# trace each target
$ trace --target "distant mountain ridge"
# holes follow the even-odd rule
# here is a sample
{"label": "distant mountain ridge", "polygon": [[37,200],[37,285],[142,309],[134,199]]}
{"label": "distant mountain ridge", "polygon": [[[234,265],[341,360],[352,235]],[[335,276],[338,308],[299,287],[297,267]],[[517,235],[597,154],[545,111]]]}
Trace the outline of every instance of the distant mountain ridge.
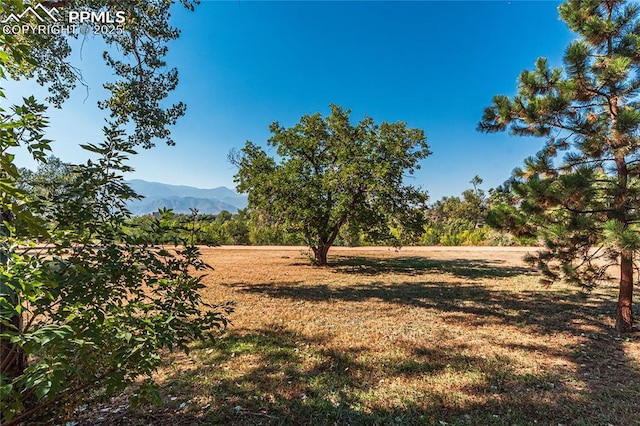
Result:
{"label": "distant mountain ridge", "polygon": [[143,215],[155,212],[161,208],[170,208],[176,213],[188,214],[193,207],[203,214],[217,214],[224,210],[234,213],[247,206],[247,197],[239,194],[224,186],[209,189],[205,189],[182,185],[173,185],[155,182],[150,182],[138,179],[134,179],[127,182],[134,191],[145,198],[141,200],[134,200],[128,204],[129,210],[135,215]]}

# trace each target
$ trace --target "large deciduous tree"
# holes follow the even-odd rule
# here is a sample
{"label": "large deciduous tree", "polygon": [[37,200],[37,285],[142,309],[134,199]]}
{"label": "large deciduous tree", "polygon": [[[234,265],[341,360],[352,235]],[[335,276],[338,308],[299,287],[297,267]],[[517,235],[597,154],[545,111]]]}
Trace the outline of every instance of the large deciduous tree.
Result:
{"label": "large deciduous tree", "polygon": [[[108,47],[103,56],[113,71],[112,80],[104,84],[109,96],[100,103],[108,118],[103,129],[104,140],[88,142],[82,146],[93,155],[86,164],[63,166],[50,157],[52,141],[45,138],[47,126],[46,106],[29,96],[16,105],[7,106],[0,87],[0,125],[0,424],[7,425],[39,422],[65,411],[72,414],[74,406],[93,397],[113,394],[137,382],[136,399],[156,398],[150,378],[160,363],[159,349],[188,348],[189,342],[225,325],[230,305],[216,306],[201,300],[202,276],[193,273],[207,268],[195,246],[166,247],[151,245],[124,232],[129,213],[125,202],[138,196],[125,184],[123,174],[132,170],[126,162],[138,146],[151,147],[157,140],[172,144],[169,127],[185,112],[183,103],[169,104],[166,99],[178,82],[176,69],[167,69],[164,59],[167,42],[178,37],[178,31],[168,25],[170,1],[76,0],[47,3],[51,6],[94,12],[119,11],[127,16],[121,32],[102,34]],[[19,34],[0,32],[0,85],[7,77],[35,79],[49,88],[49,103],[60,108],[82,75],[69,61],[69,35],[60,32],[42,33],[25,30]],[[41,165],[49,163],[56,187],[32,182],[14,165],[19,146]],[[36,4],[17,0],[6,0],[0,3],[0,16],[19,16],[22,28],[41,21],[27,8]],[[191,9],[190,0],[181,1]],[[45,244],[36,247],[37,239]]]}
{"label": "large deciduous tree", "polygon": [[247,142],[241,152],[232,156],[232,161],[240,168],[234,178],[239,192],[248,192],[249,207],[302,233],[313,252],[315,265],[326,265],[328,251],[346,222],[363,230],[374,239],[389,237],[390,226],[421,233],[424,216],[422,208],[427,199],[426,194],[414,186],[404,184],[405,176],[420,168],[419,161],[430,154],[423,130],[408,128],[403,122],[375,124],[368,116],[354,126],[349,122],[350,111],[331,104],[331,114],[323,118],[320,113],[302,116],[301,121],[288,129],[275,122],[269,127],[272,135],[267,144],[276,148],[279,162],[255,144]]}
{"label": "large deciduous tree", "polygon": [[514,135],[530,135],[546,138],[545,146],[536,156],[525,160],[525,168],[516,170],[514,189],[520,200],[520,215],[510,219],[513,225],[523,231],[536,233],[544,242],[547,248],[532,259],[537,262],[547,283],[562,280],[590,287],[609,278],[610,267],[619,266],[619,292],[615,327],[621,332],[632,331],[632,300],[635,264],[640,246],[640,96],[640,23],[638,16],[640,5],[621,1],[571,0],[559,6],[560,16],[579,37],[566,48],[563,67],[551,68],[545,58],[538,58],[534,70],[521,72],[518,93],[515,97],[496,96],[491,107],[486,109],[478,130],[495,133],[509,128]]}

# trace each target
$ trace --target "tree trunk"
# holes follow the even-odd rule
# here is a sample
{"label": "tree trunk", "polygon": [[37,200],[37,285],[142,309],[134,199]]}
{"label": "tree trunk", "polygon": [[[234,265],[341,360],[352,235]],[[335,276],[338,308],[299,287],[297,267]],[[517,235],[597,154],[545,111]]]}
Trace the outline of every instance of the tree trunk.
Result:
{"label": "tree trunk", "polygon": [[320,247],[315,247],[313,248],[314,256],[314,264],[317,266],[327,266],[327,256],[330,246],[318,246]]}
{"label": "tree trunk", "polygon": [[622,333],[627,333],[632,331],[632,306],[633,284],[633,256],[632,251],[622,250],[620,266],[621,270],[619,290],[619,296],[617,305],[616,320],[616,329]]}
{"label": "tree trunk", "polygon": [[[25,354],[23,348],[13,343],[8,339],[0,339],[0,374],[10,381],[17,377],[22,375],[27,366]],[[10,319],[11,328],[0,324],[0,333],[9,332],[15,333],[16,329],[21,331],[22,325],[22,318],[16,315]]]}

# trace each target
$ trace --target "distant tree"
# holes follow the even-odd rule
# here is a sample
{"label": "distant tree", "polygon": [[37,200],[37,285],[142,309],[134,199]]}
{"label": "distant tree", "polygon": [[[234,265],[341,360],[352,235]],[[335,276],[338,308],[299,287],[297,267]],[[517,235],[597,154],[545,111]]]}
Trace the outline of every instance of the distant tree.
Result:
{"label": "distant tree", "polygon": [[463,220],[468,222],[474,226],[479,223],[484,221],[486,213],[486,201],[485,193],[479,186],[483,180],[476,175],[470,182],[473,186],[473,189],[468,189],[462,192],[462,198],[455,196],[444,197],[433,204],[429,211],[431,218],[437,221],[444,222],[451,220]]}
{"label": "distant tree", "polygon": [[57,157],[50,155],[43,162],[39,163],[36,170],[32,171],[25,168],[20,170],[20,180],[18,183],[18,187],[29,192],[33,195],[49,195],[60,190],[58,186],[72,183],[73,179],[72,165],[64,162]]}
{"label": "distant tree", "polygon": [[[547,139],[545,146],[536,156],[525,161],[525,167],[515,172],[514,192],[519,198],[519,215],[512,218],[514,228],[526,225],[543,240],[547,248],[535,257],[547,284],[561,279],[589,288],[609,278],[607,272],[611,266],[619,266],[619,292],[615,327],[621,332],[630,332],[632,328],[632,300],[635,262],[640,248],[640,80],[640,23],[638,16],[640,5],[621,1],[570,0],[559,7],[560,16],[579,37],[568,46],[564,58],[564,67],[551,69],[544,58],[537,59],[535,70],[522,72],[519,79],[518,94],[512,98],[501,95],[494,98],[492,106],[486,109],[478,130],[485,132],[495,132],[510,129],[512,134],[539,136]],[[566,152],[562,161],[558,160],[559,152]],[[502,215],[509,217],[505,208]]]}
{"label": "distant tree", "polygon": [[222,210],[222,211],[218,213],[215,217],[216,222],[220,223],[218,224],[223,224],[227,222],[233,218],[233,216],[230,212],[226,210]]}
{"label": "distant tree", "polygon": [[446,245],[476,245],[483,242],[487,232],[479,228],[486,221],[487,199],[484,192],[479,186],[483,181],[477,174],[470,182],[474,188],[463,191],[462,196],[446,196],[432,204],[426,212],[427,224],[422,239],[422,244],[433,245],[439,244]]}
{"label": "distant tree", "polygon": [[472,184],[474,192],[478,192],[479,190],[479,186],[483,183],[483,179],[482,179],[477,175],[475,175],[470,182]]}
{"label": "distant tree", "polygon": [[224,223],[225,230],[230,237],[232,244],[241,245],[246,245],[250,244],[249,233],[250,233],[248,225],[249,220],[249,214],[245,208],[234,215],[232,219]]}
{"label": "distant tree", "polygon": [[[43,161],[38,163],[37,169],[33,171],[24,168],[20,170],[20,177],[17,183],[17,187],[27,193],[32,203],[38,204],[37,209],[39,213],[45,220],[45,225],[51,229],[56,226],[54,218],[56,210],[62,208],[56,203],[62,198],[73,188],[78,186],[78,175],[73,165],[64,162],[54,155],[50,155]],[[35,211],[35,205],[31,204],[31,209]]]}
{"label": "distant tree", "polygon": [[277,121],[270,126],[272,136],[267,143],[276,148],[279,163],[256,145],[248,141],[241,152],[231,156],[231,160],[240,168],[234,178],[239,192],[248,194],[249,208],[259,211],[303,234],[306,241],[313,251],[315,265],[326,265],[328,252],[346,221],[357,224],[371,236],[378,238],[389,237],[389,218],[400,226],[421,231],[424,217],[421,208],[427,200],[426,194],[418,189],[403,183],[404,177],[420,167],[418,162],[430,154],[423,130],[409,129],[403,122],[375,124],[371,118],[366,117],[355,126],[349,122],[350,111],[331,104],[331,115],[324,118],[319,114],[303,116],[299,123],[290,128],[284,128]]}

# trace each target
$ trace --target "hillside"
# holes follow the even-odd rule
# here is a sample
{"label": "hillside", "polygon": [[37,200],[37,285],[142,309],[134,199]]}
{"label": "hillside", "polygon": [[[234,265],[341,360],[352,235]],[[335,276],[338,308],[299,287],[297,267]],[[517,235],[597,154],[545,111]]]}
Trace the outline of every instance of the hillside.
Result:
{"label": "hillside", "polygon": [[205,189],[181,185],[172,185],[135,179],[127,182],[134,191],[146,198],[132,202],[127,206],[134,215],[141,215],[153,213],[160,208],[170,208],[176,213],[189,213],[193,207],[203,214],[218,214],[222,209],[234,213],[247,206],[246,196],[240,195],[228,188],[223,186],[209,189]]}

